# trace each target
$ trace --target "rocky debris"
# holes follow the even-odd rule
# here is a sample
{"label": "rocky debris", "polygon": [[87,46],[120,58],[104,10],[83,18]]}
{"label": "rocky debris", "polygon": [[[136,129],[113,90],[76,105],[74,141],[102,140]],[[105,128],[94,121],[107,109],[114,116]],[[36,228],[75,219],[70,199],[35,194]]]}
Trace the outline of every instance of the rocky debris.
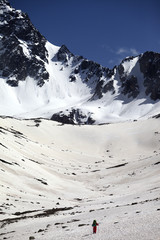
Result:
{"label": "rocky debris", "polygon": [[[17,222],[21,220],[32,218],[39,218],[48,217],[48,216],[56,214],[58,212],[64,211],[68,211],[74,209],[71,207],[62,207],[64,208],[60,207],[62,208],[56,208],[48,209],[41,211],[43,210],[35,210],[23,212],[22,213],[20,212],[13,214],[14,215],[17,217],[8,218],[1,220],[0,219],[1,228],[4,228],[7,223],[8,225],[12,223]],[[28,215],[28,213],[33,213],[36,212],[40,212],[34,215]]]}
{"label": "rocky debris", "polygon": [[64,111],[61,111],[52,115],[51,120],[63,123],[64,124],[74,124],[74,119],[73,121],[74,116],[73,112],[72,112],[67,115],[64,113],[62,112]]}
{"label": "rocky debris", "polygon": [[0,159],[0,162],[5,163],[3,164],[13,165],[13,164],[9,162],[2,159]]}
{"label": "rocky debris", "polygon": [[34,236],[30,236],[29,239],[30,240],[34,240],[36,238]]}
{"label": "rocky debris", "polygon": [[160,118],[160,114],[156,114],[158,115],[153,116],[153,118]]}
{"label": "rocky debris", "polygon": [[70,82],[76,82],[76,78],[75,75],[70,75],[69,80],[70,78]]}
{"label": "rocky debris", "polygon": [[107,169],[117,168],[122,167],[128,164],[128,162],[122,164],[120,164],[106,168]]}
{"label": "rocky debris", "polygon": [[81,111],[83,110],[77,109],[72,109],[69,111],[70,110],[63,111],[65,112],[61,111],[52,115],[51,120],[63,123],[64,124],[93,124],[95,122],[93,118],[91,116],[92,114],[91,113],[85,114]]}

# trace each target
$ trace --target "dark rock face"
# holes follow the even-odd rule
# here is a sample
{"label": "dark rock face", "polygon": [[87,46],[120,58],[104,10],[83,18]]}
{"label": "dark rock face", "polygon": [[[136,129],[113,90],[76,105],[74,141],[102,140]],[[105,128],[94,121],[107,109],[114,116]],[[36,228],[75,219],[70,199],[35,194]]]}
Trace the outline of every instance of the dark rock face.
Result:
{"label": "dark rock face", "polygon": [[152,117],[157,119],[158,118],[160,118],[160,114],[158,114],[154,116]]}
{"label": "dark rock face", "polygon": [[131,97],[136,98],[138,96],[139,92],[139,87],[137,79],[135,76],[132,75],[127,78],[125,79],[122,79],[122,85],[123,91],[122,89],[122,94],[127,95],[127,93],[129,98]]}
{"label": "dark rock face", "polygon": [[74,124],[73,118],[74,116],[73,112],[72,112],[67,115],[65,115],[62,111],[57,113],[56,113],[52,115],[51,120],[59,122],[65,124]]}
{"label": "dark rock face", "polygon": [[10,7],[10,5],[7,0],[3,0],[0,4],[1,13],[0,14],[0,20],[2,23],[0,26],[0,31],[2,35],[0,39],[0,68],[1,76],[6,78],[8,84],[12,86],[18,86],[18,81],[25,80],[27,76],[33,77],[37,82],[38,85],[43,85],[44,81],[49,78],[49,73],[46,71],[44,62],[48,61],[47,59],[48,53],[45,47],[46,40],[32,24],[27,14],[22,13],[21,11],[17,11]]}
{"label": "dark rock face", "polygon": [[86,72],[87,73],[87,77],[90,78],[94,76],[96,76],[98,78],[102,77],[106,70],[107,72],[108,68],[104,68],[99,64],[95,62],[84,59],[83,62],[82,60],[79,66],[78,72],[82,72],[82,73]]}
{"label": "dark rock face", "polygon": [[[95,62],[85,59],[81,56],[74,56],[68,49],[65,45],[62,45],[62,46],[52,60],[55,61],[60,61],[66,68],[69,64],[70,59],[73,69],[69,78],[70,82],[75,82],[76,84],[77,76],[78,74],[81,78],[83,83],[87,85],[91,90],[93,94],[92,98],[89,100],[94,100],[99,99],[104,95],[102,94],[108,92],[106,91],[111,91],[113,95],[114,91],[113,81],[109,81],[110,78],[114,75],[114,71],[107,68],[103,67],[99,64]],[[106,78],[106,80],[102,80],[102,78]]]}
{"label": "dark rock face", "polygon": [[75,75],[70,75],[69,80],[70,78],[70,82],[76,82],[76,78]]}
{"label": "dark rock face", "polygon": [[67,113],[62,112],[62,111],[55,114],[53,114],[52,118],[51,116],[51,120],[63,123],[64,124],[92,124],[96,121],[92,119],[91,114],[92,113],[88,113],[88,115],[86,115],[79,109],[72,109],[69,111],[70,110],[65,110],[69,112]]}
{"label": "dark rock face", "polygon": [[[131,74],[133,73],[129,74],[126,73],[122,64],[123,62],[124,64],[125,60],[117,67],[118,71],[120,80],[121,81],[122,93],[123,94],[128,96],[128,98],[133,97],[131,98],[136,98],[140,92],[139,89],[138,80],[136,76],[135,76]],[[134,58],[127,58],[126,62],[127,61],[131,60]]]}
{"label": "dark rock face", "polygon": [[[142,84],[145,88],[145,94],[155,101],[159,99],[160,99],[160,55],[159,53],[151,52],[144,52],[146,53],[140,55],[138,61],[140,71],[143,75],[143,80]],[[130,97],[135,98],[139,95],[140,91],[138,80],[137,76],[136,76],[131,73],[129,75],[125,73],[124,69],[123,64],[121,64],[116,68],[118,69],[119,77],[121,81],[122,90],[122,94],[127,95]],[[122,63],[126,62],[124,61],[129,61],[134,59],[134,57],[129,57],[131,58],[127,58],[127,60],[123,60]]]}
{"label": "dark rock face", "polygon": [[139,92],[139,87],[137,79],[134,75],[129,75],[131,76],[122,77],[120,78],[122,82],[122,94],[127,95],[129,99],[131,96],[132,98],[136,98],[138,96]]}
{"label": "dark rock face", "polygon": [[145,52],[141,57],[139,61],[140,63],[140,69],[144,76],[144,85],[146,88],[146,95],[149,95],[150,93],[150,97],[153,101],[154,100],[160,99],[160,55],[159,53],[149,52]]}
{"label": "dark rock face", "polygon": [[73,55],[68,49],[65,45],[62,45],[57,54],[56,55],[58,61],[61,61],[66,63],[69,59],[70,60],[71,57],[73,57]]}
{"label": "dark rock face", "polygon": [[112,80],[110,81],[105,85],[103,89],[103,93],[107,93],[108,91],[112,92],[113,95],[115,92],[114,86],[113,85],[114,81]]}
{"label": "dark rock face", "polygon": [[80,70],[84,70],[89,69],[91,71],[96,69],[94,68],[97,68],[101,65],[97,64],[96,64],[92,61],[84,60],[81,62],[80,69]]}
{"label": "dark rock face", "polygon": [[93,96],[92,97],[90,100],[94,100],[102,98],[103,94],[109,91],[113,94],[115,90],[114,91],[113,81],[110,81],[110,78],[114,75],[114,71],[107,68],[103,67],[99,64],[95,62],[86,60],[87,59],[83,59],[80,63],[78,67],[75,68],[74,73],[75,75],[78,74],[80,75],[84,82],[85,83],[90,86],[92,87]]}

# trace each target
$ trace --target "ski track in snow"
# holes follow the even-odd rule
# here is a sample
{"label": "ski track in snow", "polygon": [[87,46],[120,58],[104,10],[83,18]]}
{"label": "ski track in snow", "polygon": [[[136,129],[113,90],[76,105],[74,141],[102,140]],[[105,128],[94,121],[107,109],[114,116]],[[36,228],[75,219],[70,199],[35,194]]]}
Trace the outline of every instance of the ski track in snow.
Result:
{"label": "ski track in snow", "polygon": [[[20,120],[9,118],[0,118],[0,172],[1,176],[0,181],[1,194],[0,199],[0,239],[27,240],[31,236],[39,240],[93,239],[108,240],[153,240],[159,240],[160,232],[159,222],[160,216],[160,119],[152,119],[134,122],[117,123],[98,126],[80,126],[64,125],[51,121],[41,119],[31,120]],[[97,235],[93,235],[91,225],[94,218],[99,224]]]}

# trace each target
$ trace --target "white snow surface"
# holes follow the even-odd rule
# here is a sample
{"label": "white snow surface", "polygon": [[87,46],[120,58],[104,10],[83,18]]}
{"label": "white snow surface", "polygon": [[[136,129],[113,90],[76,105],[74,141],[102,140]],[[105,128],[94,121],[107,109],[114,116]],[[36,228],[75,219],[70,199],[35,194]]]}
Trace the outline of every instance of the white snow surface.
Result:
{"label": "white snow surface", "polygon": [[[42,119],[30,120],[21,120],[10,118],[0,118],[0,170],[1,174],[0,183],[0,239],[27,240],[31,237],[40,240],[80,240],[84,239],[117,240],[160,240],[160,230],[159,224],[160,218],[160,119],[141,120],[134,122],[115,123],[106,125],[80,126],[64,125],[51,121]],[[92,235],[92,222],[95,218],[99,224],[97,234]],[[54,214],[53,209],[59,210]],[[48,214],[42,215],[49,209]]]}
{"label": "white snow surface", "polygon": [[[93,77],[91,85],[84,83],[79,73],[76,76],[76,82],[70,82],[69,78],[74,69],[72,59],[70,59],[67,66],[55,60],[54,57],[60,48],[48,42],[45,44],[49,54],[48,63],[45,63],[46,68],[50,76],[48,81],[41,87],[37,86],[37,82],[33,79],[29,77],[24,81],[19,81],[18,87],[12,87],[7,84],[5,79],[0,79],[0,116],[10,116],[18,118],[34,118],[38,117],[47,118],[51,118],[53,114],[62,111],[66,111],[67,109],[80,108],[84,113],[89,114],[96,120],[94,124],[98,124],[112,122],[117,122],[136,119],[144,119],[159,113],[160,105],[159,101],[155,102],[151,101],[150,98],[145,95],[145,90],[142,83],[143,77],[140,71],[137,57],[132,60],[124,61],[123,65],[126,73],[135,75],[138,79],[140,87],[140,95],[135,99],[129,98],[120,94],[120,87],[118,84],[119,80],[115,72],[114,79],[115,94],[113,96],[109,91],[100,99],[89,101],[93,94],[93,90],[95,82]],[[28,49],[27,45],[24,41],[20,40],[20,45],[23,49],[24,54],[28,57],[30,57],[30,49]]]}
{"label": "white snow surface", "polygon": [[125,59],[127,60],[122,64],[124,68],[124,70],[128,75],[130,73],[135,66],[138,60],[138,57],[133,58],[132,60],[128,59],[129,60]]}

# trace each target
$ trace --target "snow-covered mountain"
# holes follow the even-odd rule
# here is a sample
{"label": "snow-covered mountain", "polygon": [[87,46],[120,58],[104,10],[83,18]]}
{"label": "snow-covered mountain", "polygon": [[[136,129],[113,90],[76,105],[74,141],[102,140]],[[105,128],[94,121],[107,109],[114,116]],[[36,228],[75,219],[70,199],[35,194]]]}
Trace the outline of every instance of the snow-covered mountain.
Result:
{"label": "snow-covered mountain", "polygon": [[[159,240],[160,232],[159,224],[160,219],[160,119],[149,119],[140,121],[89,126],[77,126],[62,124],[43,119],[25,120],[20,120],[12,118],[0,118],[0,239],[25,240],[33,239],[44,240],[83,240],[95,239],[104,240]],[[98,221],[99,227],[96,235],[92,235],[92,222],[94,218]]]}
{"label": "snow-covered mountain", "polygon": [[123,121],[133,119],[146,118],[160,113],[160,53],[146,52],[136,57],[129,57],[123,60],[120,65],[111,69],[104,67],[97,63],[86,59],[81,56],[75,56],[69,51],[65,45],[59,47],[55,46],[47,41],[32,24],[28,16],[20,11],[12,8],[7,0],[1,0],[0,5],[0,115],[11,116],[25,118],[34,118],[41,117],[50,119],[65,123],[80,124],[99,124],[103,123]]}
{"label": "snow-covered mountain", "polygon": [[[120,65],[111,70],[94,62],[72,54],[65,46],[57,47],[48,42],[34,27],[26,14],[12,8],[6,0],[0,0],[0,116],[0,139],[0,239],[25,240],[67,240],[97,239],[104,240],[159,240],[160,232],[159,224],[160,220],[160,169],[160,54],[152,52],[147,52],[136,57],[129,57],[123,60]],[[92,224],[94,218],[99,224],[97,235],[92,233]],[[139,121],[115,122],[125,121],[131,119],[143,119]],[[113,122],[113,124],[96,125],[96,124]],[[62,124],[48,119],[56,120],[68,124]],[[88,124],[80,127],[72,124]],[[156,118],[147,119],[155,114]],[[47,119],[36,119],[40,117]],[[92,126],[88,125],[96,123]]]}

